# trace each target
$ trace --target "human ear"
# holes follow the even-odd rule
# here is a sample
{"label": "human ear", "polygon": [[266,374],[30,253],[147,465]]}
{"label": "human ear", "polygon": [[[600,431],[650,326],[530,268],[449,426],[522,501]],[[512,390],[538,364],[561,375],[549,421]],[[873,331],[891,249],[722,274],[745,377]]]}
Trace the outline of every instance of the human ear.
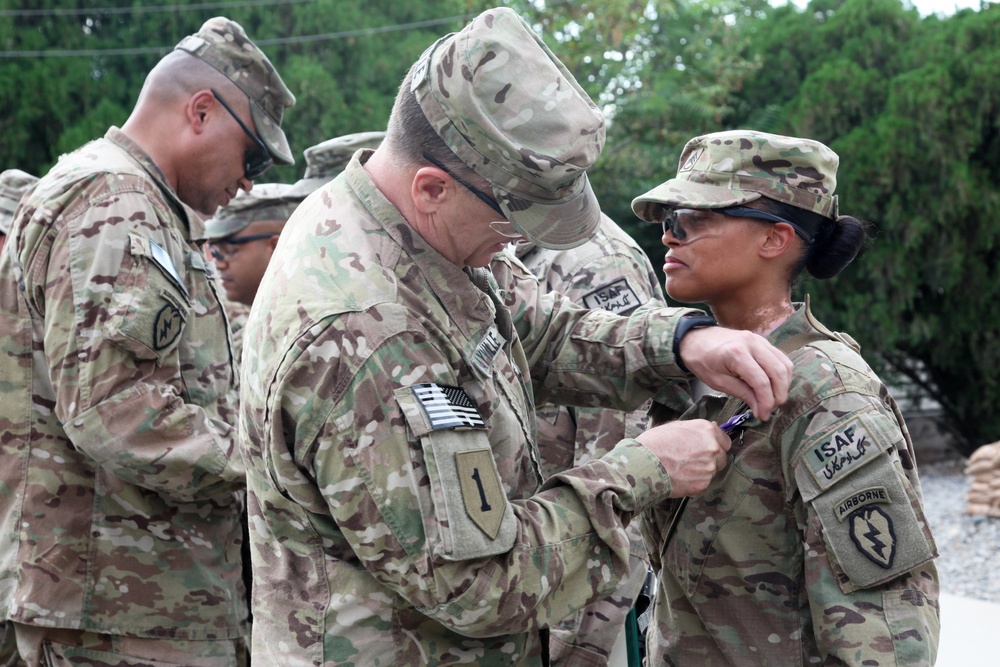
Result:
{"label": "human ear", "polygon": [[203,90],[195,93],[189,98],[185,109],[188,121],[195,133],[199,133],[203,132],[210,116],[210,112],[217,103],[213,94],[207,90]]}
{"label": "human ear", "polygon": [[415,207],[419,212],[427,214],[434,213],[438,211],[453,191],[450,180],[446,179],[443,171],[435,167],[422,167],[415,172],[411,186],[411,195]]}
{"label": "human ear", "polygon": [[795,229],[789,224],[782,222],[777,222],[766,227],[766,232],[760,245],[759,252],[760,256],[766,258],[774,258],[780,256],[789,250],[793,244],[796,237]]}

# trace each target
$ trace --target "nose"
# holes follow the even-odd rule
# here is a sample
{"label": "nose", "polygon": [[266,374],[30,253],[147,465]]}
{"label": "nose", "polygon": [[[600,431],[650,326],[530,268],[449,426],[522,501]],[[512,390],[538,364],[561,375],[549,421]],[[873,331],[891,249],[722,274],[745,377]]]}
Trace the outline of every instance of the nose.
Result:
{"label": "nose", "polygon": [[676,237],[670,229],[668,225],[664,224],[663,227],[663,232],[661,241],[664,246],[673,247],[683,245],[683,242]]}
{"label": "nose", "polygon": [[242,189],[247,193],[250,193],[253,187],[253,181],[245,177],[245,175],[238,180],[238,186]]}

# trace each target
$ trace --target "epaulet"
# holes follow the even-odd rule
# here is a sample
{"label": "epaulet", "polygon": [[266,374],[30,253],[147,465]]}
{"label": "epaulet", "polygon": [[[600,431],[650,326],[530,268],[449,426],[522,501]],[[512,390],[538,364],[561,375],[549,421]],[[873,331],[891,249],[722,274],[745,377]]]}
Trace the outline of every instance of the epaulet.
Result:
{"label": "epaulet", "polygon": [[833,332],[815,318],[807,306],[805,315],[810,325],[814,328],[816,332],[829,339],[838,341],[850,347],[856,352],[860,354],[860,345],[848,334],[841,332]]}

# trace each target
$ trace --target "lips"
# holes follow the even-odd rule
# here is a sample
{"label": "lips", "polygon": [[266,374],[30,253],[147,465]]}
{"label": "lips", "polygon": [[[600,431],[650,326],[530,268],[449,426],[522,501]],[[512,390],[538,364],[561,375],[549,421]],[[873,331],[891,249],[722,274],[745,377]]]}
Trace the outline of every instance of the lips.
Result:
{"label": "lips", "polygon": [[670,254],[666,254],[663,267],[665,271],[673,268],[677,268],[686,267],[687,265],[676,257]]}

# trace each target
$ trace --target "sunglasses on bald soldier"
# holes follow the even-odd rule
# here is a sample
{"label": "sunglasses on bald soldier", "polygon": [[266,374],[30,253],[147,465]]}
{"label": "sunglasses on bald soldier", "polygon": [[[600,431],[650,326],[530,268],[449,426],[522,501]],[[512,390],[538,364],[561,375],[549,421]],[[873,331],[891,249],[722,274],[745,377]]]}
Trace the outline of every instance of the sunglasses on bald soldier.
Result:
{"label": "sunglasses on bald soldier", "polygon": [[214,96],[227,111],[238,123],[243,130],[253,141],[255,146],[245,152],[244,161],[245,177],[252,181],[263,175],[273,164],[273,160],[263,140],[246,125],[216,90],[210,89]]}

